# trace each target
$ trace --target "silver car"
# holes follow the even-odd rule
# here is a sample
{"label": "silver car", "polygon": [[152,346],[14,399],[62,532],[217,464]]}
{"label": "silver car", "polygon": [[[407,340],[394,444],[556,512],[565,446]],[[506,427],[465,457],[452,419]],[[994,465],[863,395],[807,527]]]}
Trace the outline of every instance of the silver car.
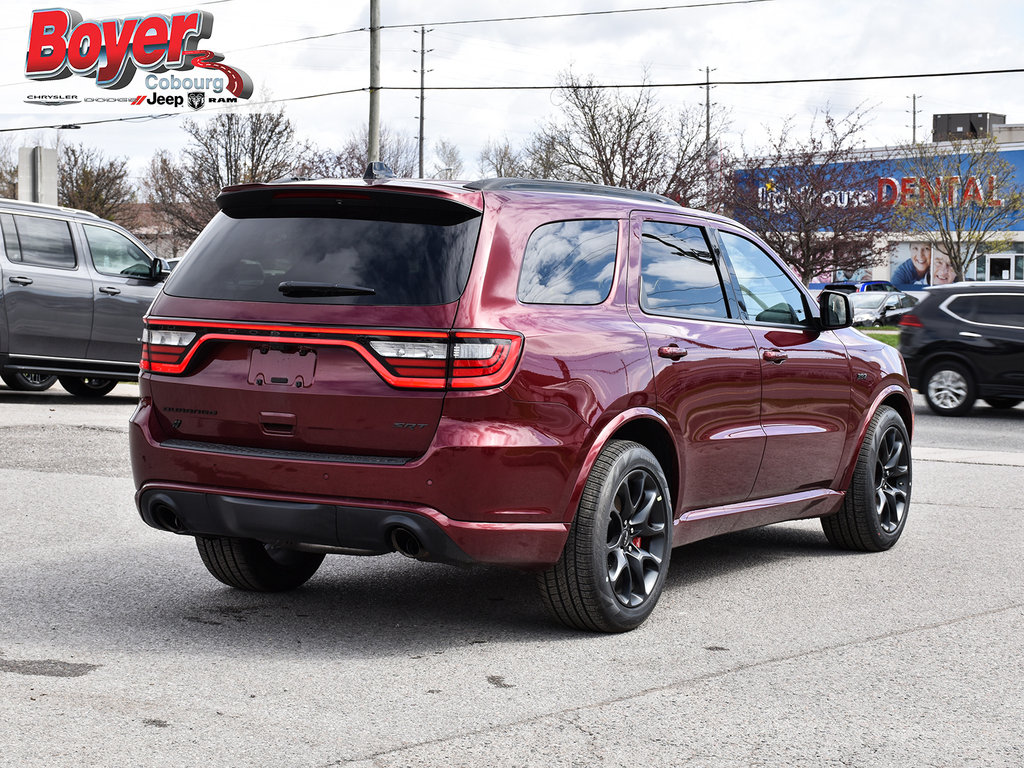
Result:
{"label": "silver car", "polygon": [[143,315],[158,292],[170,267],[122,227],[82,210],[0,199],[0,377],[9,388],[24,391],[46,390],[58,380],[69,393],[82,397],[99,397],[109,392],[118,382],[138,379]]}

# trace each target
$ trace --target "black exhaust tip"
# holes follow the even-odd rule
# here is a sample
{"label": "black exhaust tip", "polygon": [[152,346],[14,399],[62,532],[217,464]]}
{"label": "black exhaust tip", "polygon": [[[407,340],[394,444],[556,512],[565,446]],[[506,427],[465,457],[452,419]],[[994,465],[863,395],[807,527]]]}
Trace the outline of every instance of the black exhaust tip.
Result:
{"label": "black exhaust tip", "polygon": [[390,540],[391,544],[395,550],[404,556],[414,559],[418,559],[422,556],[424,551],[417,536],[412,531],[407,528],[401,527],[394,527],[390,534]]}
{"label": "black exhaust tip", "polygon": [[151,508],[151,515],[154,522],[160,528],[166,531],[179,534],[184,532],[185,528],[177,516],[172,507],[165,503],[155,503]]}

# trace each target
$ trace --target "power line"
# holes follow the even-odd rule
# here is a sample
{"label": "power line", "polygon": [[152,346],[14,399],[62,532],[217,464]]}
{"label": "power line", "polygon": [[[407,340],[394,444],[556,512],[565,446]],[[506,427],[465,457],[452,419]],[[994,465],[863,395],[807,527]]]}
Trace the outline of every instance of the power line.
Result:
{"label": "power line", "polygon": [[[1011,68],[1011,69],[882,75],[761,80],[702,80],[689,82],[669,83],[578,84],[572,87],[584,90],[605,90],[609,89],[666,88],[766,85],[781,85],[844,82],[859,82],[924,78],[933,78],[1022,73],[1024,68]],[[442,91],[475,91],[554,90],[564,87],[560,85],[498,86],[431,86],[427,90]],[[384,86],[380,90],[406,91],[419,89],[414,86]]]}
{"label": "power line", "polygon": [[[639,8],[537,15],[514,17],[506,17],[442,21],[438,22],[420,22],[407,24],[383,25],[379,29],[403,29],[429,27],[510,22],[597,16],[618,14],[663,11],[737,5],[744,5],[769,2],[776,2],[776,0],[711,0],[707,2],[682,4]],[[332,37],[369,31],[368,26],[352,29],[263,44],[226,51],[231,53]]]}
{"label": "power line", "polygon": [[[1011,69],[863,76],[761,80],[704,80],[682,83],[595,84],[579,85],[573,87],[592,90],[651,88],[649,89],[721,86],[783,85],[842,82],[869,82],[874,81],[977,76],[982,75],[1013,74],[1024,73],[1024,67]],[[564,86],[555,85],[505,86],[428,86],[425,91],[526,91],[557,90]],[[367,92],[369,88],[363,87],[344,90],[325,92],[253,102],[253,105],[273,104],[315,99],[332,96]],[[90,121],[73,121],[80,125],[92,125],[104,123],[125,122],[180,116],[187,113],[163,115],[113,118]],[[0,133],[17,131],[56,128],[70,121],[64,120],[59,123],[19,128],[0,128]],[[379,90],[402,91],[419,91],[420,86],[382,86]],[[210,109],[210,111],[236,108],[245,104],[233,104],[228,106]]]}
{"label": "power line", "polygon": [[[551,19],[596,16],[631,13],[673,10],[736,5],[743,5],[777,1],[775,0],[714,0],[707,2],[627,9],[619,9],[596,11],[563,13],[513,17],[504,17],[484,19],[460,20],[430,23],[425,26],[443,26]],[[381,29],[398,29],[424,26],[418,23],[417,24],[385,25]]]}

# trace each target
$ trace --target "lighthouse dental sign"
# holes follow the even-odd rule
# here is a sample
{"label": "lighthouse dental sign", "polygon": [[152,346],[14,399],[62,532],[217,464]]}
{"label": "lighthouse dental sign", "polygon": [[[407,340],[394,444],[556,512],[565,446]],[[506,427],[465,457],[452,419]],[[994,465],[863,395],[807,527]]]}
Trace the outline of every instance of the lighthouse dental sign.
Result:
{"label": "lighthouse dental sign", "polygon": [[[954,207],[971,204],[987,207],[1003,207],[1003,201],[995,195],[999,180],[991,175],[986,177],[972,176],[963,177],[957,176],[939,177],[932,179],[921,177],[877,177],[877,189],[838,189],[821,191],[819,201],[822,206],[828,208],[868,207],[878,204],[889,207],[928,204],[935,206]],[[771,181],[758,188],[759,208],[780,211],[788,210],[789,190],[779,190]],[[801,199],[818,194],[813,188],[806,186],[799,190]]]}
{"label": "lighthouse dental sign", "polygon": [[899,179],[884,176],[878,179],[877,198],[879,203],[886,206],[927,204],[952,207],[970,204],[989,207],[1002,207],[1003,201],[996,196],[997,179],[993,174],[986,177],[970,176],[962,178],[958,176],[938,177],[934,179],[922,177],[903,177]]}
{"label": "lighthouse dental sign", "polygon": [[[47,9],[33,11],[26,61],[25,77],[37,81],[60,80],[74,75],[95,80],[97,87],[112,90],[122,89],[131,84],[138,70],[149,72],[144,81],[146,88],[155,90],[228,91],[237,98],[248,98],[253,93],[252,81],[246,73],[221,63],[224,56],[197,46],[200,40],[210,37],[213,24],[213,15],[204,11],[193,11],[166,16],[159,14],[131,18],[83,21],[81,14],[69,9]],[[168,70],[190,71],[196,67],[210,74],[184,78],[158,76]]]}

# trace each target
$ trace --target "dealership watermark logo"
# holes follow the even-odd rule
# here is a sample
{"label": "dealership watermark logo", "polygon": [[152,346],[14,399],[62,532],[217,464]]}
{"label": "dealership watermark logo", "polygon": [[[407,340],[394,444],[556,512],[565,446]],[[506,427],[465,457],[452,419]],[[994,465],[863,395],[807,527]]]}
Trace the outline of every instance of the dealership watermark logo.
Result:
{"label": "dealership watermark logo", "polygon": [[[94,80],[99,88],[116,90],[128,87],[139,70],[162,74],[170,70],[184,72],[199,68],[210,75],[183,78],[150,74],[145,77],[146,89],[186,91],[190,108],[200,109],[207,100],[192,99],[190,95],[210,90],[220,95],[225,90],[232,96],[219,99],[224,101],[250,98],[253,91],[252,79],[242,70],[223,64],[223,56],[210,50],[197,48],[199,41],[211,36],[214,16],[206,11],[194,11],[166,16],[157,13],[143,17],[83,21],[81,14],[68,8],[33,11],[26,60],[25,77],[35,81],[61,80],[74,75]],[[62,96],[58,97],[38,96],[25,101],[50,105],[76,102],[77,97]],[[180,106],[186,103],[185,96],[166,97]],[[122,100],[135,104],[137,97]]]}

